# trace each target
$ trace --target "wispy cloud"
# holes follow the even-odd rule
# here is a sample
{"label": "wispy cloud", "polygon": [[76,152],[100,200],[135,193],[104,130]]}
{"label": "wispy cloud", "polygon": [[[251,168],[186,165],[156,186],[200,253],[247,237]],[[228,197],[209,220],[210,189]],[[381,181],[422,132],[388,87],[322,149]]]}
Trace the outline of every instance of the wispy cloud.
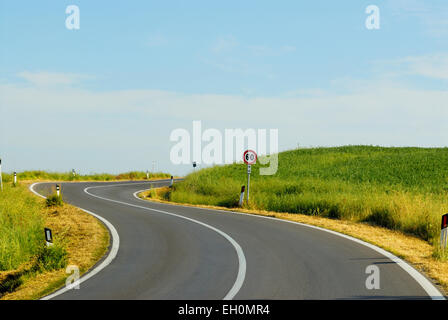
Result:
{"label": "wispy cloud", "polygon": [[398,59],[384,61],[376,61],[375,65],[382,71],[386,69],[388,74],[398,76],[415,75],[435,79],[448,80],[448,53],[439,53],[435,54],[431,54],[420,56],[410,56]]}
{"label": "wispy cloud", "polygon": [[[378,81],[357,87],[348,93],[336,94],[317,89],[310,91],[297,91],[298,95],[272,97],[210,94],[183,94],[169,91],[151,90],[128,90],[96,92],[91,90],[67,87],[63,91],[53,87],[21,86],[16,84],[0,85],[0,99],[2,107],[6,109],[10,117],[20,118],[25,114],[31,117],[39,115],[41,119],[49,118],[53,122],[63,122],[70,116],[94,118],[90,115],[106,114],[117,119],[117,123],[104,123],[105,128],[121,125],[119,119],[132,117],[134,119],[170,119],[164,126],[169,127],[173,121],[188,123],[194,118],[209,122],[218,120],[227,127],[237,126],[235,123],[243,118],[247,126],[269,126],[279,128],[283,136],[282,145],[294,146],[297,138],[306,137],[307,143],[317,145],[357,144],[361,143],[391,145],[446,145],[448,134],[446,123],[448,112],[446,105],[448,90],[420,90]],[[79,123],[66,124],[67,136]],[[76,139],[68,135],[67,140]],[[11,144],[15,138],[11,135]],[[127,134],[132,136],[132,130]],[[101,130],[95,127],[90,129]]]}
{"label": "wispy cloud", "polygon": [[24,71],[17,74],[17,77],[21,78],[34,85],[38,87],[45,86],[68,85],[72,85],[79,82],[84,79],[93,78],[89,75],[84,75],[72,73],[66,73],[44,72],[34,72]]}
{"label": "wispy cloud", "polygon": [[408,17],[416,18],[422,25],[425,29],[425,32],[430,35],[436,37],[443,37],[448,36],[448,2],[439,0],[430,2],[421,0],[388,0],[387,5],[392,11],[395,16]]}

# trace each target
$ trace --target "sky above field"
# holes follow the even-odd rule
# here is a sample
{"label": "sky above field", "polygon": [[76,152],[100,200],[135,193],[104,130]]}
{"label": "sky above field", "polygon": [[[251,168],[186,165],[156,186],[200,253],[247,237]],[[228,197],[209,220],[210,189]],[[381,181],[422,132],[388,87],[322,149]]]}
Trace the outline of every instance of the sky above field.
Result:
{"label": "sky above field", "polygon": [[[174,144],[169,138],[173,129],[182,128],[192,132],[192,121],[201,119],[203,128],[279,129],[279,150],[301,147],[359,144],[390,146],[420,146],[439,147],[448,145],[448,4],[447,0],[293,1],[93,1],[1,1],[0,14],[0,136],[0,154],[5,171],[33,169],[67,171],[74,168],[83,173],[152,169],[152,161],[157,161],[157,169],[183,175],[192,169],[186,165],[175,165],[170,162],[170,150]],[[380,29],[367,29],[365,23],[369,4],[380,8]],[[79,6],[80,28],[71,30],[66,27],[67,5]]]}

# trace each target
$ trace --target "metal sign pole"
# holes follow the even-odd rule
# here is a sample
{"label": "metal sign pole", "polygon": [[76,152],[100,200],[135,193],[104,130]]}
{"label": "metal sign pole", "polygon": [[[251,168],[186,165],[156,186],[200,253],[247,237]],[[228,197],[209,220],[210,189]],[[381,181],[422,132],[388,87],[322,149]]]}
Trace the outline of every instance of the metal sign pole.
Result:
{"label": "metal sign pole", "polygon": [[247,184],[247,204],[249,204],[249,200],[250,184],[250,179],[251,169],[251,165],[248,165],[248,169],[247,173],[248,177]]}

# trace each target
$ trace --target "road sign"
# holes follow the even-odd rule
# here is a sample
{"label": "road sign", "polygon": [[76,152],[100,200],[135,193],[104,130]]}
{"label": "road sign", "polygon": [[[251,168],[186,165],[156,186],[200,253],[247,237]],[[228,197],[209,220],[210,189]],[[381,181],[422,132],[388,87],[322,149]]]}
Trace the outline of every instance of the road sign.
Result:
{"label": "road sign", "polygon": [[251,165],[256,163],[257,159],[257,155],[255,151],[251,150],[246,150],[243,155],[243,159],[246,164]]}
{"label": "road sign", "polygon": [[250,185],[250,179],[251,169],[251,165],[255,164],[257,160],[257,155],[255,151],[251,150],[246,150],[243,155],[243,159],[246,164],[248,165],[247,172],[247,203],[249,203]]}

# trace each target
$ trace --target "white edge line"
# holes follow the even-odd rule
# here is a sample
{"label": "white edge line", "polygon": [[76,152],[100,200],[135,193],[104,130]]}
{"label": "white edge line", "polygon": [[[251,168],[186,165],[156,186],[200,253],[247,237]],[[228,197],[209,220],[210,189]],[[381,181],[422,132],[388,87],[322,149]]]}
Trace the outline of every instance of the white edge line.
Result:
{"label": "white edge line", "polygon": [[[359,239],[328,229],[293,221],[270,217],[227,210],[211,209],[192,206],[188,206],[174,203],[173,204],[161,203],[167,205],[172,205],[189,208],[193,208],[226,213],[231,213],[248,216],[274,220],[298,225],[315,229],[333,234],[355,242],[370,248],[388,258],[403,269],[423,288],[432,300],[447,300],[444,296],[427,278],[406,262],[393,254],[377,246]],[[138,197],[137,194],[149,190],[145,189],[134,193],[134,197],[142,201],[149,202],[145,200]]]}
{"label": "white edge line", "polygon": [[[125,184],[118,184],[120,185],[98,186],[88,187],[84,189],[85,193],[91,196],[104,200],[129,206],[137,208],[169,215],[174,216],[178,218],[184,219],[189,221],[200,225],[210,229],[222,236],[229,241],[236,251],[239,265],[236,279],[232,287],[223,299],[224,300],[232,300],[240,290],[244,282],[245,277],[246,273],[246,259],[243,251],[241,247],[234,239],[224,232],[214,227],[197,220],[193,219],[169,212],[136,205],[128,203],[110,199],[98,196],[88,192],[89,189],[104,187],[121,186]],[[131,185],[135,185],[138,183],[128,184]]]}
{"label": "white edge line", "polygon": [[[72,289],[76,286],[87,280],[92,277],[103,269],[110,264],[117,254],[119,249],[119,242],[120,242],[118,233],[113,225],[109,221],[102,217],[92,212],[78,207],[81,210],[93,216],[103,222],[109,230],[112,240],[112,245],[109,252],[108,256],[97,266],[93,269],[89,271],[85,274],[77,281],[68,286],[62,288],[51,294],[40,299],[42,300],[49,300],[66,292]],[[41,195],[34,190],[34,186],[41,183],[33,183],[29,188],[31,192],[40,197],[45,199],[46,197]]]}

